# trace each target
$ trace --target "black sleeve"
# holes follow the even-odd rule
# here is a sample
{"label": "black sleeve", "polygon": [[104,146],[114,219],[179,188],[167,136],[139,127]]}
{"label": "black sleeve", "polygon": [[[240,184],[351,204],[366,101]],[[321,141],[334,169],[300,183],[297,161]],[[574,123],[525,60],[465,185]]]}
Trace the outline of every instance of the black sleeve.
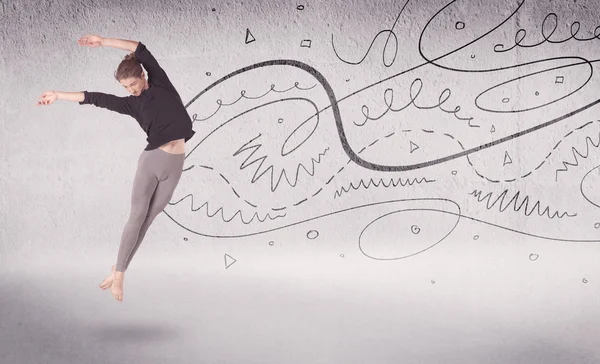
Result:
{"label": "black sleeve", "polygon": [[165,71],[161,67],[157,61],[151,53],[142,42],[138,42],[138,45],[134,53],[137,60],[140,61],[148,73],[148,80],[151,84],[155,84],[161,87],[175,90],[167,75]]}
{"label": "black sleeve", "polygon": [[135,118],[134,114],[135,110],[133,98],[135,96],[122,97],[118,97],[114,95],[98,92],[93,92],[83,91],[84,95],[84,101],[78,103],[81,105],[90,104],[113,111],[123,114],[129,115]]}

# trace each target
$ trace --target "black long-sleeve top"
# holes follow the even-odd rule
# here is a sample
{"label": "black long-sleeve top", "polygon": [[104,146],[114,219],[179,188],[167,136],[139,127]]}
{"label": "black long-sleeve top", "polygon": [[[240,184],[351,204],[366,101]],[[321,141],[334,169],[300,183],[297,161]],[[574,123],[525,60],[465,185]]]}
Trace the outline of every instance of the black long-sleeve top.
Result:
{"label": "black long-sleeve top", "polygon": [[149,88],[137,96],[120,97],[105,93],[84,91],[84,100],[78,104],[90,104],[124,114],[132,116],[146,133],[148,143],[145,150],[152,150],[171,141],[184,138],[186,143],[195,133],[192,129],[192,121],[185,108],[180,96],[170,81],[168,76],[142,42],[138,42],[135,52],[136,59],[140,61],[148,73]]}

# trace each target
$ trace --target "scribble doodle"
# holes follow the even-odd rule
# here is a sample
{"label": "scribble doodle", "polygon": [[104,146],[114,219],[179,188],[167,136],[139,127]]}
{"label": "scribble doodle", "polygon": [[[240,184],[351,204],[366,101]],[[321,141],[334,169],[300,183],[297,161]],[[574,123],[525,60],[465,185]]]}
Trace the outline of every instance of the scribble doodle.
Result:
{"label": "scribble doodle", "polygon": [[579,161],[578,156],[584,159],[588,158],[590,154],[590,143],[594,148],[598,148],[600,145],[600,132],[598,135],[597,142],[588,136],[586,136],[585,142],[585,152],[581,153],[577,148],[571,147],[572,156],[573,156],[574,161],[561,161],[563,167],[556,170],[555,173],[555,180],[558,180],[558,172],[566,172],[570,166],[575,167],[579,165]]}
{"label": "scribble doodle", "polygon": [[343,186],[334,192],[334,199],[341,196],[346,193],[348,193],[352,190],[357,190],[361,188],[366,189],[366,190],[373,187],[382,187],[387,188],[400,186],[404,187],[408,185],[408,186],[412,186],[413,184],[430,183],[435,182],[435,180],[430,180],[424,177],[419,179],[415,178],[412,179],[400,177],[396,179],[390,178],[387,182],[381,177],[377,182],[371,178],[366,182],[362,179],[355,185],[352,181],[347,188]]}
{"label": "scribble doodle", "polygon": [[[570,27],[571,37],[561,40],[551,40],[550,37],[554,34],[558,27],[558,17],[556,13],[552,12],[547,14],[541,25],[542,40],[539,43],[526,45],[522,43],[527,34],[525,29],[519,29],[515,35],[515,43],[512,47],[505,49],[503,44],[498,44],[494,46],[494,52],[498,53],[511,51],[517,47],[530,48],[542,45],[542,44],[546,43],[558,44],[566,42],[572,39],[577,41],[584,42],[600,39],[600,26],[597,26],[594,30],[594,36],[589,38],[578,38],[575,36],[579,33],[580,27],[580,22],[576,21],[572,23]],[[550,27],[547,23],[550,19],[553,21],[551,30],[548,35],[546,30]],[[524,1],[518,6],[520,7],[524,2]]]}
{"label": "scribble doodle", "polygon": [[[393,30],[409,2],[409,0],[407,0],[398,14],[391,28],[386,30],[381,30],[373,39],[370,45],[362,59],[356,62],[353,62],[342,59],[339,55],[335,47],[333,33],[332,36],[332,47],[337,58],[341,61],[347,64],[358,65],[363,62],[369,53],[374,43],[379,36],[388,33],[382,54],[383,63],[386,67],[390,67],[394,62],[397,56],[398,50],[398,39],[396,34]],[[385,58],[386,50],[388,46],[391,35],[394,37],[394,55],[392,61],[389,63],[387,63]]]}
{"label": "scribble doodle", "polygon": [[190,211],[195,212],[205,207],[206,216],[211,218],[218,215],[224,223],[228,223],[237,217],[239,217],[239,221],[246,225],[248,225],[255,221],[264,222],[268,219],[273,220],[287,216],[284,214],[278,214],[272,217],[270,213],[265,214],[262,218],[259,216],[258,212],[253,213],[251,218],[248,220],[244,219],[242,210],[235,211],[229,218],[226,218],[225,215],[224,207],[218,207],[215,211],[211,213],[208,201],[206,201],[199,206],[195,207],[194,198],[193,194],[189,194],[178,200],[174,202],[169,202],[169,205],[177,205],[188,199],[190,200]]}
{"label": "scribble doodle", "polygon": [[[477,170],[474,165],[469,156],[466,157],[469,164],[473,169],[476,174],[481,178],[493,183],[506,182],[514,182],[519,179],[523,179],[532,175],[534,171],[538,170],[542,167],[565,140],[574,134],[574,132],[581,130],[595,123],[600,123],[600,120],[586,122],[580,126],[573,129],[567,133],[556,143],[552,149],[544,158],[535,168],[528,171],[517,177],[502,180],[498,179],[492,179],[484,175]],[[506,151],[505,157],[505,161],[509,161],[506,158],[507,153]],[[563,161],[563,165],[565,168],[563,171],[567,171]],[[513,159],[510,159],[511,164]],[[599,135],[599,141],[600,139],[600,133]],[[573,153],[579,153],[578,151]],[[577,159],[575,155],[576,163]]]}
{"label": "scribble doodle", "polygon": [[[423,90],[423,83],[422,79],[418,77],[414,79],[409,88],[409,95],[410,101],[406,104],[398,108],[392,108],[394,97],[394,89],[388,88],[384,91],[383,100],[387,108],[383,113],[377,116],[371,116],[369,107],[365,105],[362,106],[361,112],[365,119],[362,123],[353,122],[357,126],[365,126],[369,120],[379,120],[389,112],[399,112],[403,111],[412,105],[419,110],[425,110],[437,108],[446,113],[454,115],[456,119],[466,121],[470,127],[480,127],[479,125],[471,124],[473,117],[462,117],[458,116],[458,112],[461,111],[461,106],[456,106],[453,110],[449,109],[444,109],[442,106],[449,100],[452,93],[449,88],[445,88],[440,94],[438,98],[438,103],[433,105],[420,105],[415,102]],[[416,90],[414,89],[416,84]]]}
{"label": "scribble doodle", "polygon": [[529,260],[534,261],[536,261],[539,257],[539,255],[537,254],[531,253],[529,256]]}
{"label": "scribble doodle", "polygon": [[[438,67],[459,72],[464,70],[454,69],[434,63],[459,49],[453,50],[432,60],[427,58],[422,52],[422,31],[419,43],[419,52],[427,62],[396,74],[354,92],[342,98],[337,99],[331,86],[322,74],[312,67],[299,61],[282,59],[260,62],[234,71],[211,84],[192,99],[186,106],[187,107],[212,88],[230,78],[248,71],[264,67],[277,66],[289,66],[298,68],[310,74],[319,82],[326,92],[329,98],[330,104],[318,111],[307,120],[311,119],[331,107],[342,148],[354,163],[366,169],[391,172],[412,170],[431,166],[445,162],[487,149],[549,126],[579,113],[599,103],[599,98],[579,108],[529,128],[460,152],[431,160],[408,165],[383,165],[366,161],[357,155],[347,141],[339,108],[340,103],[349,97],[377,84],[414,70],[425,65],[431,64]],[[590,64],[597,61],[589,61],[579,57],[559,57],[558,59],[570,59],[577,58],[582,59],[582,64]],[[467,44],[475,42],[499,27],[504,22],[473,41]],[[508,66],[500,69],[510,69],[518,66]],[[193,148],[186,158],[194,152]],[[483,70],[487,72],[494,70]],[[537,61],[532,63],[537,63],[542,61]]]}
{"label": "scribble doodle", "polygon": [[268,173],[270,177],[270,186],[271,192],[275,191],[279,185],[283,178],[290,187],[295,187],[300,176],[300,169],[304,170],[308,176],[313,177],[315,173],[315,164],[321,163],[321,157],[325,156],[329,148],[326,149],[315,157],[310,158],[310,165],[308,168],[301,163],[296,166],[296,171],[292,173],[294,176],[290,182],[287,171],[284,167],[276,178],[275,175],[274,167],[272,164],[261,170],[261,168],[268,158],[268,155],[260,155],[254,156],[255,153],[258,153],[262,146],[262,143],[254,143],[263,135],[259,133],[259,135],[255,137],[234,152],[233,156],[236,156],[246,151],[251,150],[251,152],[242,163],[239,168],[242,170],[256,163],[257,165],[253,176],[250,183],[254,183],[259,180],[262,176]]}
{"label": "scribble doodle", "polygon": [[518,212],[523,208],[525,216],[530,216],[535,211],[540,216],[546,216],[551,219],[556,217],[561,218],[565,216],[570,217],[574,217],[578,215],[575,213],[570,214],[566,212],[561,213],[555,212],[551,214],[548,205],[542,212],[541,208],[541,204],[539,200],[537,201],[530,207],[530,198],[527,194],[520,203],[518,202],[521,192],[517,191],[506,203],[505,200],[507,199],[508,189],[506,189],[497,196],[495,200],[492,201],[492,191],[482,197],[483,192],[476,189],[469,194],[477,198],[478,202],[486,201],[486,209],[491,210],[497,203],[499,212],[503,212],[508,208],[512,206],[514,211]]}
{"label": "scribble doodle", "polygon": [[[199,125],[207,131],[198,135],[199,141],[187,156],[186,160],[209,138],[191,167],[184,169],[192,177],[203,167],[220,190],[216,197],[209,193],[195,199],[203,204],[196,207],[192,193],[170,205],[175,206],[188,198],[192,211],[202,209],[206,214],[193,230],[187,222],[178,225],[198,235],[225,238],[252,236],[310,222],[306,235],[311,240],[319,235],[315,221],[345,213],[353,213],[366,220],[354,227],[359,232],[358,245],[364,256],[379,260],[403,259],[426,251],[447,238],[463,218],[530,237],[565,242],[599,242],[570,236],[544,236],[466,216],[452,198],[420,198],[379,201],[367,204],[361,202],[378,198],[374,190],[357,194],[358,189],[404,187],[439,181],[459,186],[455,191],[440,189],[445,197],[456,195],[461,202],[469,200],[463,179],[473,178],[457,162],[451,166],[453,177],[440,172],[441,178],[385,177],[369,175],[370,171],[403,172],[437,165],[464,157],[475,174],[489,182],[502,181],[484,176],[472,162],[471,155],[543,129],[569,118],[600,103],[600,99],[579,98],[572,95],[589,89],[596,60],[573,56],[521,61],[515,57],[492,62],[521,62],[487,68],[485,46],[459,52],[494,32],[519,12],[525,1],[504,5],[512,13],[498,21],[492,21],[482,27],[471,22],[470,14],[452,11],[450,7],[459,2],[451,1],[432,16],[420,31],[417,50],[422,59],[400,71],[362,86],[342,97],[337,97],[327,79],[314,67],[295,60],[279,59],[256,63],[236,70],[218,79],[195,96],[186,107],[205,94],[207,102],[200,106],[209,113],[202,118],[193,114],[193,122],[211,120]],[[260,82],[299,71],[317,81],[312,87],[303,90],[298,83],[284,91],[275,90],[274,84],[265,94],[249,97],[244,89],[229,102],[216,99],[216,112],[207,92],[231,79],[260,69]],[[504,212],[509,208],[527,217],[535,214],[552,219],[578,216],[573,213],[552,211],[521,191],[510,195],[507,189],[497,195],[474,190],[472,196],[491,213]],[[412,77],[412,85],[402,85],[409,98],[400,104],[397,90],[382,83],[418,70],[425,74],[432,69],[436,72],[448,71],[459,80],[459,87],[425,90],[423,78]],[[392,26],[377,33],[363,57],[355,63],[341,59],[332,34],[332,48],[341,63],[361,65],[381,35],[387,37],[382,55],[383,65],[388,68],[393,65],[399,50],[399,31],[395,28],[409,1],[405,1]],[[527,159],[517,153],[520,149],[500,149],[494,168],[509,174]],[[429,109],[445,118],[462,120],[449,125],[415,126],[419,119],[402,120],[403,116],[413,115]],[[249,113],[271,105],[282,105],[289,100],[309,111],[298,118],[282,107],[266,117],[252,118]],[[484,80],[496,71],[499,79],[473,90],[462,87],[459,73],[484,74]],[[452,42],[427,43],[433,22],[445,20],[445,31],[459,36]],[[234,140],[220,156],[203,161],[200,154],[217,143],[217,137]],[[588,136],[585,154],[572,147],[574,160],[563,161],[564,171],[589,155],[589,142],[597,148],[600,142]],[[296,88],[303,96],[268,100],[257,106],[256,100],[276,92],[286,92]],[[497,43],[493,52],[506,52],[517,47],[534,47],[523,42],[526,32],[519,30],[512,49]],[[590,170],[581,182],[580,191],[592,205],[600,204],[586,188],[593,176]],[[354,97],[380,84],[385,91],[379,98],[365,97],[371,104]],[[560,144],[560,140],[537,167],[519,177],[503,179],[508,182],[527,177],[540,168]],[[377,163],[379,157],[387,162],[386,148],[400,148],[399,159],[386,163]],[[350,163],[363,168],[363,176],[340,175],[345,171],[357,171]],[[391,146],[387,138],[414,133]],[[449,138],[450,150],[434,156],[445,144]],[[336,80],[348,88],[350,76]],[[256,40],[247,28],[246,44]],[[541,43],[560,43],[548,35]],[[276,197],[268,213],[268,194]],[[578,22],[571,30],[572,40],[579,31]],[[299,46],[310,48],[311,41],[304,38]],[[396,192],[411,194],[415,189],[405,188]],[[213,92],[226,92],[227,83]],[[239,86],[237,78],[230,83],[232,88]],[[223,156],[223,168],[215,161]],[[459,67],[446,64],[458,60]],[[429,192],[423,184],[418,192]],[[234,222],[225,228],[221,222]],[[432,93],[434,102],[425,100]],[[477,241],[480,235],[468,234]],[[180,203],[178,210],[187,210]],[[388,125],[392,115],[396,120]],[[304,5],[295,8],[304,11]]]}

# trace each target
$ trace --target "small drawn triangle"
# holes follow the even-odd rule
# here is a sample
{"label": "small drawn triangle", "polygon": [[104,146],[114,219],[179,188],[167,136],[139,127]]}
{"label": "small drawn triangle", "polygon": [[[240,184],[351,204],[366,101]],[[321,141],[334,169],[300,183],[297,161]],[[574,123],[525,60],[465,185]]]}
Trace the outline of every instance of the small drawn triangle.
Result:
{"label": "small drawn triangle", "polygon": [[237,261],[237,260],[230,256],[231,255],[225,254],[224,256],[225,262],[225,266],[226,270],[228,268]]}
{"label": "small drawn triangle", "polygon": [[252,34],[248,28],[247,27],[246,33],[245,44],[248,44],[255,41],[256,40],[254,36]]}
{"label": "small drawn triangle", "polygon": [[496,131],[495,127],[496,126],[492,125],[490,132],[493,133]]}
{"label": "small drawn triangle", "polygon": [[505,151],[504,161],[503,166],[508,164],[512,164],[513,163],[512,160],[507,151]]}
{"label": "small drawn triangle", "polygon": [[420,147],[411,141],[410,142],[410,153],[412,153],[416,150]]}

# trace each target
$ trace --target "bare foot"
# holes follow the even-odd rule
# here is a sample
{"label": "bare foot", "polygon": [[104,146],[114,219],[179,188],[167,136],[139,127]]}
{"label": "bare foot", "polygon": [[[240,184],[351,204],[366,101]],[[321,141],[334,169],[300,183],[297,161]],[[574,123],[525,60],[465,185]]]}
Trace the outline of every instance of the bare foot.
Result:
{"label": "bare foot", "polygon": [[113,265],[111,274],[98,286],[103,290],[107,290],[106,289],[111,287],[115,278],[115,275],[116,265]]}
{"label": "bare foot", "polygon": [[113,281],[111,288],[111,292],[113,296],[116,299],[121,302],[122,302],[123,298],[123,289],[124,273],[122,272],[116,272],[115,274],[115,278]]}

